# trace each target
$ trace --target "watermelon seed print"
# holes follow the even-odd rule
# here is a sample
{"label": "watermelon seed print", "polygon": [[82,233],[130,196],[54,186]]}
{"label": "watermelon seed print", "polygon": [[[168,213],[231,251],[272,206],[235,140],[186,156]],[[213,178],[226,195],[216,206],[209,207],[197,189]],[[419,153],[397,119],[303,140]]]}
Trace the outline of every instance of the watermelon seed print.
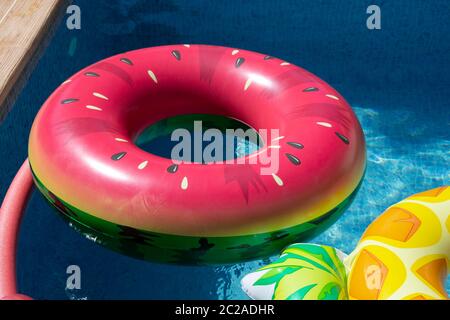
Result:
{"label": "watermelon seed print", "polygon": [[176,59],[176,60],[180,61],[181,59],[181,55],[179,51],[178,50],[174,50],[171,52],[172,54]]}
{"label": "watermelon seed print", "polygon": [[111,159],[115,161],[118,161],[125,157],[125,155],[128,153],[124,152],[121,152],[117,153],[111,156]]}

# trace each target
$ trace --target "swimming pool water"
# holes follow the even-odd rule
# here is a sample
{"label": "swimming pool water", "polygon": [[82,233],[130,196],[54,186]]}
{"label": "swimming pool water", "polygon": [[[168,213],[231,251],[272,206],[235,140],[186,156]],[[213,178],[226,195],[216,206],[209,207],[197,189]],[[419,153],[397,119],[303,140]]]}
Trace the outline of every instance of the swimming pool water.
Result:
{"label": "swimming pool water", "polygon": [[[163,1],[126,0],[98,2],[79,0],[74,2],[82,9],[82,30],[69,31],[62,22],[8,116],[0,125],[0,197],[4,196],[10,181],[26,156],[28,133],[37,110],[51,92],[70,75],[85,66],[113,54],[143,47],[174,43],[208,43],[248,49],[277,56],[307,69],[321,77],[342,93],[353,107],[363,127],[367,141],[368,163],[365,179],[352,205],[335,225],[311,242],[333,245],[346,252],[350,252],[369,223],[387,207],[413,193],[450,183],[450,89],[450,33],[448,29],[448,15],[450,4],[445,0],[428,3],[406,1],[382,2],[382,30],[368,31],[365,24],[367,3],[363,1],[264,1],[252,2],[230,1],[216,2],[171,0]],[[149,263],[122,256],[98,246],[72,230],[50,209],[38,193],[34,193],[23,221],[19,245],[18,272],[20,290],[36,298],[65,299],[126,299],[130,298],[219,299],[246,298],[240,288],[239,281],[244,274],[269,261],[259,261],[220,267],[187,267]],[[82,290],[66,290],[66,267],[72,264],[80,265],[82,275]]]}

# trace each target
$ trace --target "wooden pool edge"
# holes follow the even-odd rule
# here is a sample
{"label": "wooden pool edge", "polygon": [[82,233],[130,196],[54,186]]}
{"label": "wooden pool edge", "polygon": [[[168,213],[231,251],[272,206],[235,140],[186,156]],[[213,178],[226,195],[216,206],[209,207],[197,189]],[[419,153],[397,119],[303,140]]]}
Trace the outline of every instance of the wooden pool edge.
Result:
{"label": "wooden pool edge", "polygon": [[50,39],[54,31],[70,0],[29,0],[25,1],[17,0],[4,0],[0,5],[0,115],[0,123],[4,120],[11,108],[33,68],[38,60],[46,44]]}

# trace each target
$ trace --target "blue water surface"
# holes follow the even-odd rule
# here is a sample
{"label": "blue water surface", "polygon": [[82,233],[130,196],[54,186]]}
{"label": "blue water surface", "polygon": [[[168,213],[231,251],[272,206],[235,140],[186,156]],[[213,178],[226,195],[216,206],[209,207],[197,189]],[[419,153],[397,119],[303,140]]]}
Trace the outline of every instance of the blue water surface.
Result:
{"label": "blue water surface", "polygon": [[[313,241],[334,246],[346,252],[350,252],[369,223],[387,207],[413,193],[450,183],[450,135],[450,34],[449,26],[450,4],[447,0],[346,1],[334,0],[298,1],[184,1],[180,0],[148,1],[136,0],[98,1],[76,0],[82,11],[82,30],[68,30],[63,21],[26,84],[9,115],[0,126],[0,195],[2,199],[16,171],[27,155],[28,132],[39,107],[59,84],[82,67],[111,55],[143,47],[177,43],[201,43],[243,48],[273,55],[305,68],[321,77],[342,93],[354,108],[366,135],[368,152],[368,165],[364,182],[353,204],[337,223]],[[18,273],[20,290],[36,298],[59,299],[154,299],[219,299],[246,298],[239,286],[239,280],[246,273],[261,265],[261,261],[218,267],[186,267],[143,262],[111,252],[82,237],[67,226],[47,205],[38,193],[34,193],[23,221],[19,244]],[[366,8],[375,2],[382,9],[382,30],[369,31],[366,26]],[[82,290],[66,290],[66,267],[72,264],[80,265],[82,273]]]}

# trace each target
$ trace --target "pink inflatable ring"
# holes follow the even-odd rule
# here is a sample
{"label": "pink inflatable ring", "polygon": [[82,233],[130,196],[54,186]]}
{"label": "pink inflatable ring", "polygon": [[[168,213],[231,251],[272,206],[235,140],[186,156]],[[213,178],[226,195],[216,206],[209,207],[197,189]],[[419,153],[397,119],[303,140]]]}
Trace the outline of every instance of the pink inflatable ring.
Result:
{"label": "pink inflatable ring", "polygon": [[[344,98],[327,84],[307,71],[276,58],[244,50],[206,45],[172,45],[132,51],[103,60],[82,70],[63,83],[44,104],[33,123],[29,143],[29,160],[37,186],[49,201],[82,232],[93,236],[100,244],[139,258],[184,263],[223,263],[269,256],[291,243],[305,240],[328,226],[340,215],[355,195],[365,170],[365,141],[359,122]],[[214,114],[238,119],[256,129],[279,129],[280,136],[276,140],[279,150],[279,170],[274,174],[260,175],[262,164],[176,164],[171,160],[145,152],[133,143],[144,129],[156,121],[183,114]],[[258,153],[269,152],[275,142],[268,139]]]}

